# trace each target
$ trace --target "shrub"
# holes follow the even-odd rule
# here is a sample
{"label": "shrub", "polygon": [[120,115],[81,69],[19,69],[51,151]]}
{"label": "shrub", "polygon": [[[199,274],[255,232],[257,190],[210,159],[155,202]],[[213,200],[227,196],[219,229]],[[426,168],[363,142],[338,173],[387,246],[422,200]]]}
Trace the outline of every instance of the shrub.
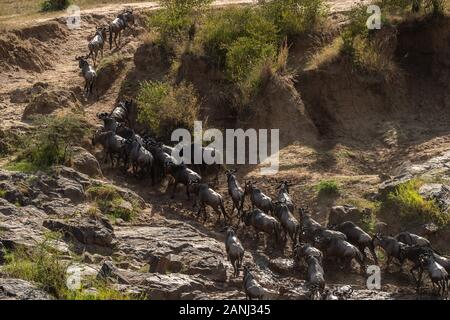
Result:
{"label": "shrub", "polygon": [[[93,186],[87,189],[86,192],[90,200],[94,202],[97,207],[101,212],[109,217],[113,222],[117,217],[125,221],[131,221],[140,210],[140,208],[135,203],[131,202],[132,208],[128,208],[122,205],[125,201],[122,197],[114,187],[109,185],[96,185],[98,186]],[[87,214],[97,214],[92,207]]]}
{"label": "shrub", "polygon": [[187,34],[194,23],[196,15],[205,7],[213,1],[211,0],[161,0],[160,3],[163,8],[157,12],[148,19],[148,26],[155,28],[158,32],[162,43],[167,45],[172,40],[180,39]]}
{"label": "shrub", "polygon": [[329,196],[327,197],[335,196],[339,195],[339,189],[338,185],[335,181],[331,180],[324,180],[326,181],[321,181],[317,186],[318,196],[320,197],[324,197]]}
{"label": "shrub", "polygon": [[69,0],[46,0],[41,3],[41,11],[47,12],[48,11],[54,11],[63,10],[67,8],[70,5],[71,1]]}
{"label": "shrub", "polygon": [[176,86],[172,86],[166,82],[154,81],[146,81],[141,84],[137,99],[139,104],[138,116],[138,120],[145,125],[157,135],[165,139],[170,138],[172,131],[178,128],[192,129],[194,122],[198,117],[199,107],[199,102],[195,91],[192,85],[184,83],[184,82]]}
{"label": "shrub", "polygon": [[418,191],[422,183],[420,180],[414,179],[398,186],[395,191],[389,193],[381,206],[381,210],[390,212],[394,212],[399,215],[402,220],[406,222],[419,222],[424,223],[433,222],[440,227],[446,226],[450,221],[450,215],[446,212],[442,212],[434,200],[426,200],[420,195]]}
{"label": "shrub", "polygon": [[70,147],[78,143],[89,133],[87,122],[79,116],[73,115],[66,115],[64,116],[38,116],[33,118],[33,126],[29,134],[22,138],[23,142],[22,150],[19,151],[17,160],[7,165],[8,169],[13,170],[31,172],[41,169],[45,169],[56,164],[63,164],[70,160],[71,156],[70,151]]}
{"label": "shrub", "polygon": [[264,13],[279,29],[282,36],[290,37],[313,30],[317,25],[320,22],[327,16],[328,9],[324,1],[320,0],[278,0],[276,1],[270,1],[264,2],[263,7]]}
{"label": "shrub", "polygon": [[76,301],[85,300],[131,300],[130,295],[121,292],[115,289],[110,286],[104,281],[98,280],[94,280],[91,284],[89,289],[95,289],[87,291],[83,288],[81,288],[78,290],[68,290],[65,299],[68,300],[78,300]]}
{"label": "shrub", "polygon": [[59,253],[52,248],[50,244],[52,237],[48,236],[35,247],[27,251],[25,248],[19,247],[14,251],[5,253],[5,264],[1,271],[10,277],[18,278],[29,281],[36,282],[40,288],[58,298],[64,298],[66,290],[66,272],[67,264],[61,260]]}

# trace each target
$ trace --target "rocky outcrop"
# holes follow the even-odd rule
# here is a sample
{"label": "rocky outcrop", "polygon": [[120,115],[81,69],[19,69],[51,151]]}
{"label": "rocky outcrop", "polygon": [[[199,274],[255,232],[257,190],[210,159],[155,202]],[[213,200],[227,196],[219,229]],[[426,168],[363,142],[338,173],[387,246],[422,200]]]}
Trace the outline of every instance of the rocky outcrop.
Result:
{"label": "rocky outcrop", "polygon": [[0,278],[0,300],[50,300],[55,299],[44,291],[40,289],[35,285],[29,282],[19,279],[10,279]]}
{"label": "rocky outcrop", "polygon": [[98,160],[93,155],[83,148],[79,147],[73,147],[72,150],[73,155],[72,156],[72,160],[73,168],[78,171],[92,177],[98,176],[102,176],[102,172]]}
{"label": "rocky outcrop", "polygon": [[115,245],[114,237],[115,239],[113,228],[111,224],[107,218],[99,217],[100,218],[88,217],[79,217],[75,219],[61,220],[46,220],[43,222],[43,226],[53,231],[62,232],[68,237],[77,241],[88,249],[94,250],[98,249],[111,248]]}
{"label": "rocky outcrop", "polygon": [[351,221],[358,225],[362,225],[362,221],[366,215],[370,214],[370,209],[365,208],[361,209],[350,205],[344,205],[342,206],[333,206],[330,210],[328,221],[328,225],[339,224],[346,221]]}
{"label": "rocky outcrop", "polygon": [[179,272],[191,275],[201,275],[209,279],[224,282],[227,278],[227,271],[224,245],[220,242],[202,233],[196,229],[185,223],[160,218],[160,219],[152,221],[151,225],[127,227],[117,227],[115,232],[118,242],[117,249],[122,252],[127,256],[132,257],[138,261],[145,261],[149,266],[149,271],[157,273],[164,274],[168,272]]}

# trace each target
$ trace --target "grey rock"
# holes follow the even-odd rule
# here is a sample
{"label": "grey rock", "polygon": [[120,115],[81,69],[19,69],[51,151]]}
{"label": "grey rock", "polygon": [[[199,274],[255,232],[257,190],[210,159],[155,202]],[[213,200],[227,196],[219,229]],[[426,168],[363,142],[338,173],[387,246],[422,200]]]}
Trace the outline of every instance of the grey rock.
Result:
{"label": "grey rock", "polygon": [[96,219],[89,217],[83,217],[78,219],[58,220],[59,219],[51,220],[44,220],[43,226],[53,231],[60,231],[76,240],[82,244],[88,246],[94,246],[111,248],[115,245],[113,228],[109,221],[105,218]]}
{"label": "grey rock", "polygon": [[90,176],[102,176],[102,172],[98,160],[90,153],[86,149],[79,147],[75,147],[71,149],[73,153],[72,160],[73,166],[77,171],[81,172]]}
{"label": "grey rock", "polygon": [[54,298],[41,289],[37,288],[37,286],[29,282],[19,279],[12,279],[0,278],[0,300],[53,300]]}

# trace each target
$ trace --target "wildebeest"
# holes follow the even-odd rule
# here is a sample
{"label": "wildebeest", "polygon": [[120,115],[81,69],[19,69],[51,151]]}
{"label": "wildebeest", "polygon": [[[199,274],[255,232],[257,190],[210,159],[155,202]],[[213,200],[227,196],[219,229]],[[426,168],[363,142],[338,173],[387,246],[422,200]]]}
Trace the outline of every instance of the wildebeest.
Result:
{"label": "wildebeest", "polygon": [[228,220],[228,216],[225,209],[224,204],[223,197],[218,193],[212,189],[205,183],[201,183],[198,181],[190,181],[189,184],[191,188],[192,193],[194,193],[196,197],[196,205],[199,207],[197,215],[199,216],[203,210],[204,218],[204,222],[206,222],[207,218],[206,206],[210,206],[218,215],[218,222],[220,222],[220,217],[222,213],[226,222]]}
{"label": "wildebeest", "polygon": [[426,270],[431,280],[433,285],[433,290],[437,285],[439,295],[440,293],[443,297],[448,291],[448,273],[443,266],[442,266],[435,260],[431,254],[422,254],[419,258],[421,268],[418,283],[419,289],[421,284],[421,276],[423,268]]}
{"label": "wildebeest", "polygon": [[120,101],[118,104],[113,110],[110,115],[110,117],[114,118],[117,122],[122,123],[123,123],[131,128],[132,124],[131,117],[134,111],[135,104],[134,104],[133,100],[128,101],[128,100],[124,101]]}
{"label": "wildebeest", "polygon": [[336,230],[341,232],[346,235],[348,241],[357,247],[361,252],[364,256],[366,258],[365,248],[369,249],[374,260],[377,265],[378,263],[377,257],[376,255],[372,237],[367,233],[351,221],[347,221],[338,225],[330,226],[330,229]]}
{"label": "wildebeest", "polygon": [[108,113],[104,112],[102,113],[97,114],[97,117],[102,120],[103,120],[104,124],[103,129],[105,131],[111,131],[115,133],[116,133],[119,123],[114,118],[110,117]]}
{"label": "wildebeest", "polygon": [[153,155],[155,159],[155,165],[157,169],[156,172],[158,175],[158,180],[163,179],[165,170],[165,165],[169,163],[171,164],[175,164],[176,160],[171,154],[164,151],[164,145],[146,137],[144,140],[144,145],[146,149],[150,151]]}
{"label": "wildebeest", "polygon": [[372,242],[375,249],[378,246],[382,248],[387,256],[386,269],[388,269],[393,258],[397,259],[402,265],[403,260],[401,256],[401,247],[405,245],[403,244],[393,237],[389,236],[385,236],[380,233],[378,233],[373,236]]}
{"label": "wildebeest", "polygon": [[255,209],[249,212],[243,212],[242,219],[246,226],[251,226],[255,229],[257,238],[259,233],[262,232],[274,238],[278,245],[283,242],[282,233],[282,228],[280,223],[273,217],[266,214],[259,209]]}
{"label": "wildebeest", "polygon": [[98,143],[102,145],[105,153],[104,162],[106,163],[109,155],[113,168],[114,166],[114,157],[118,158],[116,159],[118,164],[122,158],[123,159],[124,148],[126,140],[118,135],[111,131],[103,131],[97,130],[94,134],[92,141],[92,145],[94,146]]}
{"label": "wildebeest", "polygon": [[257,208],[269,214],[273,212],[273,203],[271,198],[263,193],[261,190],[254,185],[254,182],[246,181],[245,184],[245,195],[249,195],[253,211],[256,207]]}
{"label": "wildebeest", "polygon": [[84,92],[88,95],[92,93],[94,84],[97,77],[97,74],[94,68],[90,65],[86,59],[88,58],[86,57],[78,57],[78,56],[74,59],[79,62],[79,67],[85,81]]}
{"label": "wildebeest", "polygon": [[240,185],[235,175],[236,171],[235,169],[233,170],[227,170],[226,173],[228,189],[228,192],[231,198],[233,203],[233,207],[231,212],[231,216],[234,213],[235,207],[238,211],[238,215],[242,215],[243,205],[244,205],[245,195],[244,191]]}
{"label": "wildebeest", "polygon": [[446,257],[445,257],[434,252],[433,255],[433,256],[437,263],[438,263],[444,267],[449,274],[450,272],[450,258]]}
{"label": "wildebeest", "polygon": [[322,229],[322,225],[316,221],[308,214],[306,209],[304,208],[299,208],[300,224],[301,228],[300,233],[301,236],[305,235],[307,239],[313,241],[314,239],[314,234],[318,229]]}
{"label": "wildebeest", "polygon": [[[219,162],[215,163],[214,159],[222,159],[223,157],[217,149],[209,147],[205,147],[199,144],[193,143],[186,146],[189,150],[190,156],[184,152],[185,150],[184,148],[180,150],[179,155],[183,158],[183,162],[190,163],[193,170],[198,171],[203,177],[214,175],[214,180],[216,184],[219,180],[219,174],[223,168],[223,164]],[[210,160],[206,162],[206,158],[210,158]]]}
{"label": "wildebeest", "polygon": [[278,191],[278,195],[277,200],[281,202],[285,202],[289,209],[292,214],[294,211],[294,204],[289,194],[289,186],[290,186],[287,180],[285,180],[280,183],[280,185],[276,188]]}
{"label": "wildebeest", "polygon": [[155,179],[155,175],[154,160],[153,156],[150,151],[146,150],[136,139],[128,139],[125,144],[125,148],[127,156],[127,158],[130,162],[132,166],[132,170],[135,175],[141,174],[142,178],[150,174],[152,181],[152,185],[154,185]]}
{"label": "wildebeest", "polygon": [[[118,48],[121,41],[121,34],[123,30],[127,28],[130,24],[134,24],[135,20],[135,18],[131,9],[127,9],[127,10],[119,14],[115,20],[109,25],[109,39],[110,49],[112,49],[112,42],[114,41],[116,48]],[[119,38],[119,44],[117,42],[117,38]]]}
{"label": "wildebeest", "polygon": [[199,174],[188,168],[183,164],[177,164],[167,161],[164,166],[165,172],[166,175],[170,175],[175,179],[174,184],[172,192],[171,198],[174,198],[177,186],[180,183],[186,186],[186,194],[189,201],[190,199],[190,193],[189,189],[192,182],[197,182],[202,180],[202,178]]}
{"label": "wildebeest", "polygon": [[318,297],[320,298],[325,287],[324,271],[320,261],[314,256],[310,255],[305,258],[305,261],[307,265],[307,281],[311,291],[311,295],[313,299]]}
{"label": "wildebeest", "polygon": [[310,244],[306,243],[300,243],[302,242],[298,243],[297,243],[294,249],[294,256],[299,264],[300,264],[301,260],[304,259],[309,256],[312,256],[318,259],[318,260],[321,264],[323,260],[323,254],[321,251]]}
{"label": "wildebeest", "polygon": [[106,27],[97,27],[96,32],[92,40],[89,42],[88,47],[90,52],[88,56],[88,57],[92,57],[94,66],[95,68],[96,64],[99,50],[101,54],[101,58],[103,58],[103,50],[106,39],[107,29]]}
{"label": "wildebeest", "polygon": [[135,133],[133,129],[126,127],[124,124],[120,123],[119,123],[116,130],[117,135],[118,135],[126,139],[133,139],[137,141],[141,146],[144,146],[144,142],[142,137],[138,134]]}
{"label": "wildebeest", "polygon": [[396,239],[401,242],[407,245],[414,246],[412,245],[417,245],[423,247],[427,247],[433,250],[432,246],[429,240],[425,238],[415,234],[408,232],[401,232],[395,236]]}
{"label": "wildebeest", "polygon": [[338,263],[342,261],[344,265],[349,269],[351,268],[351,262],[354,258],[361,267],[361,271],[365,272],[364,257],[357,247],[353,245],[347,241],[337,238],[329,238],[317,237],[316,242],[320,250],[324,253],[325,257],[330,258],[336,258],[338,261]]}
{"label": "wildebeest", "polygon": [[246,299],[250,300],[255,299],[259,299],[259,300],[263,299],[266,294],[266,290],[256,281],[248,266],[244,266],[244,270],[243,283],[244,291],[246,295]]}
{"label": "wildebeest", "polygon": [[295,218],[290,211],[287,204],[284,202],[274,202],[274,213],[275,217],[279,220],[284,230],[290,237],[294,245],[298,237],[300,230],[300,224]]}
{"label": "wildebeest", "polygon": [[234,230],[230,227],[226,230],[225,246],[226,250],[228,259],[232,265],[234,269],[234,276],[237,277],[239,276],[239,269],[241,268],[244,255],[244,249],[240,241],[237,237]]}

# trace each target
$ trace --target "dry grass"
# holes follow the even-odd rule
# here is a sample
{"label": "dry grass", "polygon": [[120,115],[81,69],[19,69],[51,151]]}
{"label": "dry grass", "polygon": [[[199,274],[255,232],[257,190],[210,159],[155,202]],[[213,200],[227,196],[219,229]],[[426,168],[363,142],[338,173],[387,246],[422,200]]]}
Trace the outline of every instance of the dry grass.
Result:
{"label": "dry grass", "polygon": [[320,68],[320,67],[331,63],[340,56],[341,50],[343,44],[342,39],[339,37],[333,40],[330,44],[326,45],[322,48],[316,52],[311,55],[308,62],[307,62],[305,70],[312,70]]}
{"label": "dry grass", "polygon": [[[28,21],[36,19],[49,18],[55,17],[61,14],[61,11],[53,12],[40,12],[40,3],[43,1],[37,0],[0,0],[0,23],[4,29],[9,25]],[[131,3],[144,2],[141,0],[128,0],[124,1],[118,0],[77,0],[72,2],[77,5],[82,9],[86,9],[94,7],[99,7],[116,3]]]}

